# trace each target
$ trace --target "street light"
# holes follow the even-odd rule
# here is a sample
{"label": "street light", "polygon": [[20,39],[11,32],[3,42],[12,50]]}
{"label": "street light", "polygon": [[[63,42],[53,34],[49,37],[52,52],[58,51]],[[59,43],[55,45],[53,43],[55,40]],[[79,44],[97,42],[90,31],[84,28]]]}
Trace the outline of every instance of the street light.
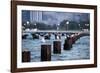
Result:
{"label": "street light", "polygon": [[38,24],[35,23],[34,25],[36,26]]}
{"label": "street light", "polygon": [[66,22],[67,26],[67,31],[68,29],[69,21]]}
{"label": "street light", "polygon": [[37,24],[35,22],[34,26],[35,24],[35,29],[33,30],[37,31]]}
{"label": "street light", "polygon": [[26,25],[24,22],[24,27]]}
{"label": "street light", "polygon": [[89,24],[85,24],[85,26],[89,26]]}
{"label": "street light", "polygon": [[28,26],[30,24],[28,20],[27,22],[26,22]]}
{"label": "street light", "polygon": [[80,28],[80,24],[78,24],[79,26]]}
{"label": "street light", "polygon": [[59,30],[59,25],[61,24],[57,24],[57,30]]}
{"label": "street light", "polygon": [[90,24],[85,24],[86,27],[89,31],[89,27],[88,29],[89,25]]}
{"label": "street light", "polygon": [[34,26],[35,24],[35,28],[37,28],[37,24],[35,22]]}
{"label": "street light", "polygon": [[79,30],[81,30],[81,26],[82,25],[78,24],[79,26]]}

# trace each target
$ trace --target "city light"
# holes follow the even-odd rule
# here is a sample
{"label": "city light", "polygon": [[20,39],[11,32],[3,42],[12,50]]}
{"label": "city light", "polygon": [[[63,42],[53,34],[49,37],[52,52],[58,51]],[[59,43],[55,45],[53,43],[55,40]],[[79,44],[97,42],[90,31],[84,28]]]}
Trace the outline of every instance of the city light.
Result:
{"label": "city light", "polygon": [[69,28],[68,29],[69,21],[66,22],[67,26],[67,31]]}
{"label": "city light", "polygon": [[26,22],[28,26],[30,24],[28,20],[27,22]]}

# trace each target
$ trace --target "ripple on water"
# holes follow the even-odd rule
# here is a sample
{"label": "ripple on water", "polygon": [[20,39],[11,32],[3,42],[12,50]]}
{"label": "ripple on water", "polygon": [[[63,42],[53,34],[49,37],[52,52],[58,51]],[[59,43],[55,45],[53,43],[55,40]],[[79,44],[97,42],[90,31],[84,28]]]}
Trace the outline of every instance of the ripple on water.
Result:
{"label": "ripple on water", "polygon": [[[47,40],[46,43],[48,43],[52,45],[51,48],[52,46],[51,50],[52,50],[51,56],[51,60],[53,61],[57,61],[72,60],[87,59],[91,58],[90,57],[90,38],[91,37],[87,36],[82,37],[75,42],[76,43],[72,45],[74,46],[71,48],[71,50],[66,51],[68,50],[63,50],[64,38],[63,36],[61,39],[62,45],[61,43],[62,46],[61,47],[62,51],[61,49],[61,54],[53,54],[53,47],[54,35],[53,37],[52,35],[51,40]],[[40,41],[42,40],[35,39],[37,40],[29,39],[25,39],[23,40],[22,41],[22,49],[25,49],[26,48],[31,51],[31,62],[40,62],[40,56],[41,52],[40,54],[41,50],[41,44],[44,44]]]}

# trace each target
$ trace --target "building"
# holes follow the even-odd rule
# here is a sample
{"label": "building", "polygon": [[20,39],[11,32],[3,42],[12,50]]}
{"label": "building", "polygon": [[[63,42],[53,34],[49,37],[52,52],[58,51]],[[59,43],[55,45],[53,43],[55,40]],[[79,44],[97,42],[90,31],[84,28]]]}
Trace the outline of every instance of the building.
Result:
{"label": "building", "polygon": [[27,23],[25,22],[30,21],[30,11],[26,10],[22,10],[22,22]]}
{"label": "building", "polygon": [[42,22],[42,11],[30,11],[30,20],[31,24],[33,22]]}

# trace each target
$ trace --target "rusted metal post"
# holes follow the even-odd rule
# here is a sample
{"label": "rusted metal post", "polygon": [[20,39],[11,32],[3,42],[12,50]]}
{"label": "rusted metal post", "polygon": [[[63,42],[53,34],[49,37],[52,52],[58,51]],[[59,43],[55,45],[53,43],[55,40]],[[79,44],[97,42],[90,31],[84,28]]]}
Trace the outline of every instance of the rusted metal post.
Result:
{"label": "rusted metal post", "polygon": [[53,44],[53,53],[56,54],[60,54],[61,52],[61,41],[54,41]]}
{"label": "rusted metal post", "polygon": [[51,61],[51,45],[47,45],[43,44],[45,45],[41,45],[41,61]]}

